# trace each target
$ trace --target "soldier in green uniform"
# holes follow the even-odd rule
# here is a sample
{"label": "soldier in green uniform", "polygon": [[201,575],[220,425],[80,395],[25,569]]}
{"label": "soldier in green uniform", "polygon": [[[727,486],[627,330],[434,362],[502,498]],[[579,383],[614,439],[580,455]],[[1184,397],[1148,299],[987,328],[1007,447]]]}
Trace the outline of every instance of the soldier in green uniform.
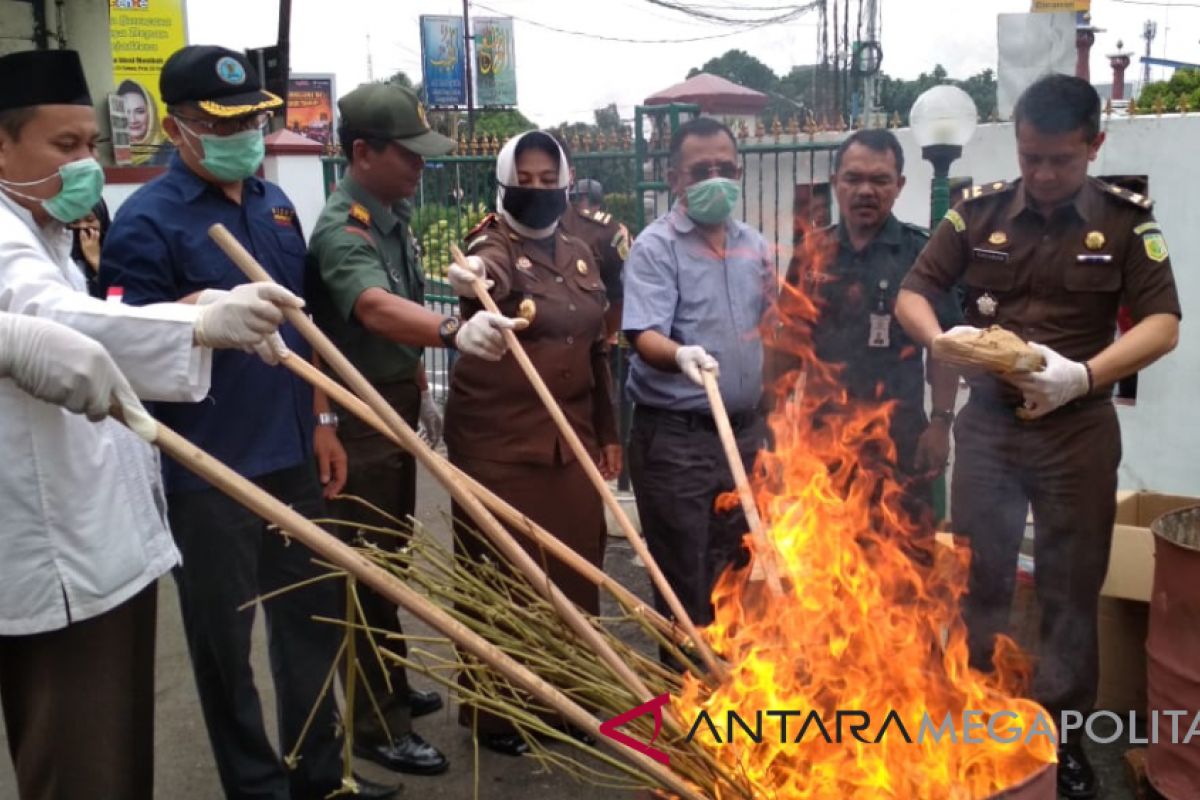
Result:
{"label": "soldier in green uniform", "polygon": [[[488,360],[498,360],[506,351],[501,329],[519,327],[525,323],[486,313],[474,315],[467,324],[424,307],[424,278],[409,224],[412,208],[409,202],[419,184],[425,157],[450,153],[454,142],[430,129],[421,104],[412,91],[386,84],[367,84],[341,99],[339,140],[349,164],[348,173],[330,197],[316,225],[309,245],[310,297],[315,322],[411,426],[420,423],[431,445],[440,438],[441,417],[428,393],[422,361],[423,347],[446,346]],[[440,709],[442,700],[435,692],[419,692],[409,687],[403,667],[390,667],[390,690],[376,658],[360,658],[370,688],[384,715],[381,722],[365,692],[355,699],[355,753],[394,770],[416,774],[437,774],[449,766],[445,757],[411,730],[411,718]],[[319,415],[317,447],[324,480],[344,447],[347,464],[344,492],[365,499],[402,521],[415,511],[415,460],[358,419],[334,413]],[[400,633],[395,604],[363,589],[360,596],[368,626]],[[379,526],[381,520],[355,503],[341,502],[334,509],[335,517]],[[374,543],[387,549],[401,546],[402,539],[380,536]],[[369,653],[369,643],[363,640],[358,652]],[[387,646],[404,649],[395,639]]]}
{"label": "soldier in green uniform", "polygon": [[[1121,448],[1120,428],[1111,397],[1113,383],[1159,359],[1176,346],[1181,311],[1165,242],[1145,197],[1086,175],[1103,142],[1100,99],[1088,81],[1052,74],[1030,85],[1013,110],[1021,178],[973,188],[942,222],[903,283],[896,314],[913,339],[927,346],[943,331],[928,300],[960,283],[968,326],[999,325],[1030,342],[1046,359],[1045,369],[1004,381],[989,375],[970,376],[971,397],[955,425],[956,461],[951,490],[954,530],[970,538],[972,557],[964,612],[973,666],[990,668],[996,636],[1007,627],[1028,506],[1034,515],[1037,598],[1041,614],[1039,653],[1032,695],[1057,719],[1066,710],[1088,715],[1096,699],[1098,676],[1097,614],[1099,593],[1108,568]],[[1094,798],[1099,785],[1078,738],[1059,743],[1058,792],[1068,798]],[[1114,342],[1120,304],[1128,306],[1134,326]]]}
{"label": "soldier in green uniform", "polygon": [[[840,367],[839,381],[852,401],[896,401],[889,432],[896,449],[898,477],[905,481],[912,514],[925,515],[931,508],[931,482],[947,463],[957,377],[949,371],[926,369],[922,350],[895,320],[893,312],[901,281],[929,239],[926,229],[899,221],[891,211],[905,183],[903,151],[895,136],[888,130],[870,129],[854,133],[842,143],[835,155],[833,181],[841,222],[814,233],[819,246],[801,249],[786,278],[793,285],[800,285],[818,303],[820,315],[810,334],[817,359]],[[950,292],[939,298],[939,318],[947,328],[956,323],[958,314]],[[932,386],[932,414],[925,416],[926,374]]]}

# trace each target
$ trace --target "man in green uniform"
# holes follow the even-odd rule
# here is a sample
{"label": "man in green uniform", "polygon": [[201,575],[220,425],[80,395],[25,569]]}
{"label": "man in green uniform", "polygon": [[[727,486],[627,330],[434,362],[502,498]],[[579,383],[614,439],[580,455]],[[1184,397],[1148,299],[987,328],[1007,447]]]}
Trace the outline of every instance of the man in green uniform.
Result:
{"label": "man in green uniform", "polygon": [[[476,314],[466,324],[424,307],[424,277],[408,222],[425,157],[450,153],[454,142],[430,129],[421,103],[412,91],[387,84],[366,84],[341,99],[339,139],[349,165],[346,177],[331,195],[315,227],[308,249],[313,319],[410,425],[421,424],[428,442],[437,445],[442,419],[428,392],[422,360],[423,347],[453,347],[488,360],[498,360],[506,350],[501,329],[515,327],[513,321],[495,314]],[[410,689],[404,668],[392,665],[385,677],[377,659],[367,656],[360,658],[368,686],[383,715],[381,720],[365,691],[355,698],[355,753],[389,768],[415,774],[437,774],[449,766],[445,757],[411,730],[411,718],[436,711],[443,704],[438,694]],[[344,493],[363,498],[401,521],[415,513],[415,460],[355,417],[321,414],[317,444],[323,475],[344,444],[348,465]],[[359,592],[367,626],[400,633],[395,604],[365,589]],[[378,526],[388,522],[346,500],[334,508],[336,518]],[[388,549],[401,547],[405,537],[373,537],[360,531],[358,535]],[[369,653],[370,644],[364,635],[358,652]],[[403,653],[403,645],[395,639],[387,644]]]}
{"label": "man in green uniform", "polygon": [[[843,142],[835,154],[833,183],[841,219],[837,225],[815,232],[821,246],[800,249],[786,280],[800,286],[819,303],[820,315],[811,333],[815,354],[824,363],[840,365],[839,380],[852,400],[870,402],[895,401],[889,434],[895,446],[898,477],[905,482],[912,513],[921,515],[931,510],[931,479],[943,470],[948,458],[950,432],[956,388],[956,375],[945,370],[928,369],[932,391],[932,414],[925,414],[925,368],[921,348],[905,332],[892,314],[901,281],[929,239],[926,229],[898,221],[891,211],[905,183],[903,150],[893,133],[880,128],[855,132]],[[946,328],[957,322],[958,312],[949,292],[938,299],[939,319]]]}
{"label": "man in green uniform", "polygon": [[[971,397],[955,425],[956,463],[951,487],[954,530],[970,538],[972,557],[964,612],[973,666],[990,668],[996,635],[1006,629],[1015,584],[1017,561],[1029,505],[1034,517],[1037,596],[1041,614],[1039,656],[1032,694],[1056,719],[1065,711],[1089,714],[1096,699],[1098,676],[1097,614],[1099,593],[1108,568],[1121,448],[1120,429],[1111,398],[1113,383],[1155,362],[1176,346],[1181,312],[1165,241],[1145,196],[1088,177],[1087,170],[1104,142],[1099,95],[1088,82],[1072,77],[1051,74],[1029,86],[1013,110],[1021,179],[974,187],[940,225],[905,280],[895,310],[912,338],[927,346],[943,331],[928,300],[961,283],[968,326],[999,325],[1030,342],[1046,359],[1045,369],[1004,381],[989,375],[971,376]],[[1058,792],[1068,798],[1094,798],[1099,784],[1078,739],[1059,743]],[[1126,304],[1135,325],[1114,342],[1118,308]]]}

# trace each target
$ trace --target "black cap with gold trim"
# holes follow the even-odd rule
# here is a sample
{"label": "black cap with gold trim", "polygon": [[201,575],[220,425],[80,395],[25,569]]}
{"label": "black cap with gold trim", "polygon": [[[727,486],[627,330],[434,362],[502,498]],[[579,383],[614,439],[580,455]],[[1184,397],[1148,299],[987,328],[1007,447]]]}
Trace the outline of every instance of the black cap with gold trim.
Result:
{"label": "black cap with gold trim", "polygon": [[342,98],[338,103],[342,128],[364,137],[393,140],[410,151],[424,157],[444,156],[452,151],[457,143],[431,129],[422,103],[413,91],[395,84],[371,83],[360,86]]}
{"label": "black cap with gold trim", "polygon": [[79,55],[74,50],[31,50],[12,53],[0,57],[0,111],[44,105],[93,105]]}
{"label": "black cap with gold trim", "polygon": [[168,106],[194,102],[202,111],[217,117],[236,117],[283,106],[283,100],[275,94],[263,90],[261,79],[244,54],[220,46],[186,46],[174,53],[163,66],[160,78],[160,91],[163,100]]}

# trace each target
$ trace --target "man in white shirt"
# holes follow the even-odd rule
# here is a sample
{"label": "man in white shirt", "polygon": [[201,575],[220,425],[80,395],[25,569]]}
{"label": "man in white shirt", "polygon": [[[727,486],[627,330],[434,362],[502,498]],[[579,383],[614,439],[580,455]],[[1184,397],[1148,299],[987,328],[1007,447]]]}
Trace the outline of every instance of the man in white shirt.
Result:
{"label": "man in white shirt", "polygon": [[[152,448],[114,420],[94,422],[31,396],[22,387],[52,387],[45,375],[31,374],[27,340],[6,338],[8,377],[0,378],[0,503],[4,530],[0,538],[0,697],[21,800],[72,797],[148,799],[152,797],[155,583],[179,558],[167,527],[157,457]],[[0,57],[0,311],[52,320],[86,335],[104,347],[138,396],[153,400],[200,401],[208,393],[212,347],[256,348],[272,358],[271,342],[283,316],[278,306],[300,302],[278,286],[246,285],[203,307],[173,303],[133,308],[89,298],[84,277],[70,259],[71,235],[65,225],[85,215],[100,197],[104,174],[94,158],[98,129],[79,58],[75,51],[25,51]],[[45,391],[98,417],[95,398],[77,403],[72,391]],[[114,384],[114,400],[126,394]]]}

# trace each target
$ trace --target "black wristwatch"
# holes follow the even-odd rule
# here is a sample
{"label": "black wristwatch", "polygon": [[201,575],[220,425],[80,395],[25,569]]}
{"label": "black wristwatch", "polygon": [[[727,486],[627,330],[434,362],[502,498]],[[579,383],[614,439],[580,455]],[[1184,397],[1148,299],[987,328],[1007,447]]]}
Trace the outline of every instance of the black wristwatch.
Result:
{"label": "black wristwatch", "polygon": [[455,348],[455,340],[462,323],[460,318],[456,316],[447,316],[440,324],[438,328],[438,334],[445,348]]}
{"label": "black wristwatch", "polygon": [[953,410],[935,410],[931,412],[930,417],[931,421],[940,419],[945,420],[947,424],[952,424],[956,415]]}

